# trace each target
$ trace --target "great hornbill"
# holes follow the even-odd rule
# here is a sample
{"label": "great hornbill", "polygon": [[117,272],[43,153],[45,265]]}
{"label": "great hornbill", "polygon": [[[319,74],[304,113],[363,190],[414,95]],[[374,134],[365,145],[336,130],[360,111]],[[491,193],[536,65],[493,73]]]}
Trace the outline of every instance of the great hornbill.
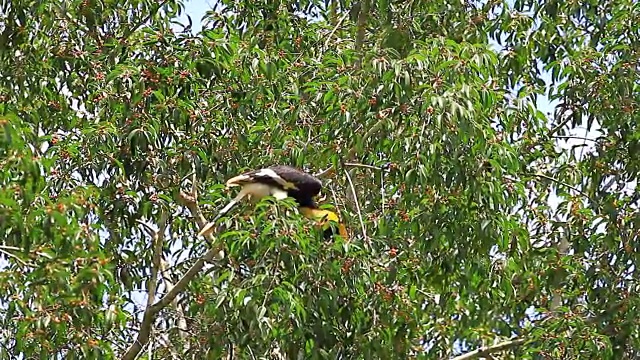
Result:
{"label": "great hornbill", "polygon": [[213,220],[205,225],[197,235],[207,234],[211,232],[217,220],[228,212],[245,197],[249,197],[250,201],[254,203],[267,196],[272,196],[277,199],[293,198],[297,202],[300,213],[304,216],[317,222],[322,228],[325,239],[335,236],[334,225],[338,230],[338,235],[347,238],[346,228],[339,220],[339,216],[333,211],[318,208],[313,198],[321,191],[322,185],[321,181],[315,177],[297,169],[287,166],[278,165],[247,172],[229,179],[226,183],[226,187],[242,187],[237,196],[226,205]]}

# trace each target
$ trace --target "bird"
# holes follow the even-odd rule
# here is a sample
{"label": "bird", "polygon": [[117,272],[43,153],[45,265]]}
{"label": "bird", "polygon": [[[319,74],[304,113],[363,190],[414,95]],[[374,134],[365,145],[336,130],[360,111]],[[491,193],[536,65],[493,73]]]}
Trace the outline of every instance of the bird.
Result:
{"label": "bird", "polygon": [[338,215],[333,211],[319,208],[314,199],[322,189],[322,182],[315,177],[301,170],[285,165],[276,165],[250,171],[236,176],[226,181],[226,188],[241,187],[240,191],[218,214],[213,220],[209,222],[199,231],[198,236],[205,235],[211,233],[216,221],[227,213],[246,196],[253,204],[267,196],[272,196],[280,201],[289,197],[295,200],[302,215],[316,222],[322,229],[324,238],[329,239],[336,235],[333,227],[337,225],[338,235],[346,239],[348,235],[345,226],[341,223]]}

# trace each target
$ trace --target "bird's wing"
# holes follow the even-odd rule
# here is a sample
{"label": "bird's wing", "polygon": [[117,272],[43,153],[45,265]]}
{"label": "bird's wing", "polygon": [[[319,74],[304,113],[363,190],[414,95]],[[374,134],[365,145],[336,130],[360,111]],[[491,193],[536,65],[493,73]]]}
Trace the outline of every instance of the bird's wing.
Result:
{"label": "bird's wing", "polygon": [[292,189],[296,189],[295,184],[286,180],[275,170],[271,168],[261,168],[263,169],[253,170],[234,177],[230,179],[226,182],[227,187],[238,186],[243,186],[250,183],[261,183],[272,186],[278,187],[284,190]]}
{"label": "bird's wing", "polygon": [[302,171],[288,166],[279,165],[267,168],[277,173],[276,174],[285,181],[294,185],[294,188],[287,189],[290,193],[294,194],[302,195],[306,197],[312,198],[318,194],[322,188],[322,182],[314,176]]}
{"label": "bird's wing", "polygon": [[322,187],[321,181],[315,177],[302,171],[292,167],[282,165],[278,165],[247,172],[229,179],[226,183],[227,187],[238,186],[243,186],[250,183],[261,183],[277,187],[288,192],[293,197],[305,197],[312,198],[320,192]]}
{"label": "bird's wing", "polygon": [[252,176],[257,180],[255,181],[276,185],[284,190],[294,190],[298,189],[297,184],[290,179],[286,179],[287,172],[277,171],[280,170],[278,167],[274,168],[264,168],[257,171]]}

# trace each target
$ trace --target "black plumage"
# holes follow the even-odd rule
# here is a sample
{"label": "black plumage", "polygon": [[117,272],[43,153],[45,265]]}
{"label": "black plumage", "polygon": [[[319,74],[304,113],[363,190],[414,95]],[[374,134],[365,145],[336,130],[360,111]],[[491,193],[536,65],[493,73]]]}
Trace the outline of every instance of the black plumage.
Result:
{"label": "black plumage", "polygon": [[[229,179],[226,183],[227,187],[241,187],[240,193],[226,206],[220,212],[213,221],[205,225],[200,231],[199,235],[209,232],[216,220],[225,214],[243,198],[248,196],[251,201],[255,202],[266,196],[273,196],[278,199],[290,197],[296,201],[302,214],[323,224],[325,231],[329,230],[327,221],[334,221],[338,222],[339,218],[333,211],[318,209],[314,199],[320,192],[322,188],[322,182],[315,177],[293,167],[282,165],[276,165],[247,172]],[[346,229],[340,223],[340,234],[346,237]]]}

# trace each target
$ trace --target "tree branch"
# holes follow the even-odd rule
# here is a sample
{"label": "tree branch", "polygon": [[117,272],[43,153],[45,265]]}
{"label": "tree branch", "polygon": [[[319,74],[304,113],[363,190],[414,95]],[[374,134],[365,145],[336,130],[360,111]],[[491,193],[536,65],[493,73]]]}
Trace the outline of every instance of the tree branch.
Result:
{"label": "tree branch", "polygon": [[575,139],[580,140],[597,142],[597,139],[593,139],[585,137],[575,136],[552,136],[552,138],[559,139]]}
{"label": "tree branch", "polygon": [[586,198],[591,201],[594,205],[598,203],[587,194],[581,190],[571,185],[565,183],[559,180],[541,173],[531,173],[529,175],[549,180],[559,185],[565,186],[566,187],[578,193]]}
{"label": "tree branch", "polygon": [[[517,337],[510,340],[499,343],[492,346],[483,347],[450,359],[451,360],[469,360],[484,357],[489,357],[491,354],[517,347],[525,343],[526,339],[522,337]],[[612,305],[600,314],[584,319],[585,324],[592,325],[597,324],[602,321],[604,321],[613,313],[618,312],[621,307],[627,304],[626,300],[622,300]],[[554,318],[553,313],[543,317],[538,324],[541,325],[547,321]]]}
{"label": "tree branch", "polygon": [[[138,355],[143,348],[149,341],[153,322],[158,313],[166,307],[186,288],[189,283],[202,269],[207,262],[211,262],[217,255],[220,259],[221,246],[212,248],[195,262],[193,266],[187,271],[174,287],[167,291],[165,295],[152,305],[147,306],[144,313],[142,323],[137,337],[126,352],[121,358],[123,360],[135,360]],[[199,209],[197,203],[197,186],[194,173],[191,194],[180,192],[177,201],[190,210],[200,228],[205,225],[206,221]],[[215,240],[212,234],[207,235],[212,244]]]}
{"label": "tree branch", "polygon": [[211,262],[220,250],[216,248],[212,248],[204,255],[196,261],[196,262],[178,282],[174,287],[157,302],[146,309],[140,331],[136,340],[130,347],[121,360],[134,360],[142,349],[148,342],[152,323],[158,313],[172,302],[186,287],[189,283],[202,269],[207,262]]}
{"label": "tree branch", "polygon": [[[182,308],[178,302],[177,298],[172,301],[171,305],[176,313],[178,318],[175,323],[179,331],[180,338],[185,339],[187,335],[187,323]],[[165,285],[165,291],[170,292],[174,287],[169,275],[168,267],[166,262],[162,261],[160,269],[163,281]]]}
{"label": "tree branch", "polygon": [[557,125],[551,129],[547,135],[550,136],[552,136],[560,130],[565,125],[570,122],[572,118],[571,117],[567,117],[566,119],[562,121]]}
{"label": "tree branch", "polygon": [[371,165],[356,163],[345,163],[344,166],[366,168],[374,170],[381,171],[382,169],[383,168]]}
{"label": "tree branch", "polygon": [[164,234],[166,229],[168,218],[167,211],[163,209],[161,212],[160,219],[158,222],[158,230],[150,232],[153,240],[153,249],[151,273],[148,285],[148,293],[147,306],[152,305],[155,300],[158,282],[158,273],[160,269],[162,256],[162,251],[164,240]]}
{"label": "tree branch", "polygon": [[0,253],[5,254],[6,256],[14,259],[19,263],[25,267],[36,267],[32,264],[29,264],[16,255],[5,250],[1,249],[0,248]]}
{"label": "tree branch", "polygon": [[524,343],[526,340],[517,338],[497,344],[492,346],[486,347],[482,347],[462,355],[455,357],[450,360],[466,360],[475,359],[481,357],[486,357],[490,354],[506,350],[516,347]]}
{"label": "tree branch", "polygon": [[348,16],[349,14],[350,13],[346,12],[345,13],[339,20],[332,30],[326,38],[324,46],[324,49],[327,49],[330,43],[330,41],[333,36],[333,35],[341,25]]}
{"label": "tree branch", "polygon": [[350,175],[348,171],[345,173],[351,189],[359,219],[365,242],[368,242],[368,238],[366,232],[366,228],[363,219],[359,204],[358,198],[356,192],[355,187],[353,183]]}
{"label": "tree branch", "polygon": [[366,29],[366,24],[368,19],[369,7],[369,0],[361,0],[361,5],[358,13],[357,22],[357,30],[355,44],[355,50],[359,55],[355,63],[356,69],[359,69],[361,66],[363,56],[362,52],[362,48],[363,48]]}
{"label": "tree branch", "polygon": [[[4,245],[0,245],[0,249],[6,250],[17,251],[23,252],[24,250],[23,248],[12,246]],[[50,255],[46,253],[38,251],[33,252],[33,253],[46,258],[50,260],[54,258]]]}

